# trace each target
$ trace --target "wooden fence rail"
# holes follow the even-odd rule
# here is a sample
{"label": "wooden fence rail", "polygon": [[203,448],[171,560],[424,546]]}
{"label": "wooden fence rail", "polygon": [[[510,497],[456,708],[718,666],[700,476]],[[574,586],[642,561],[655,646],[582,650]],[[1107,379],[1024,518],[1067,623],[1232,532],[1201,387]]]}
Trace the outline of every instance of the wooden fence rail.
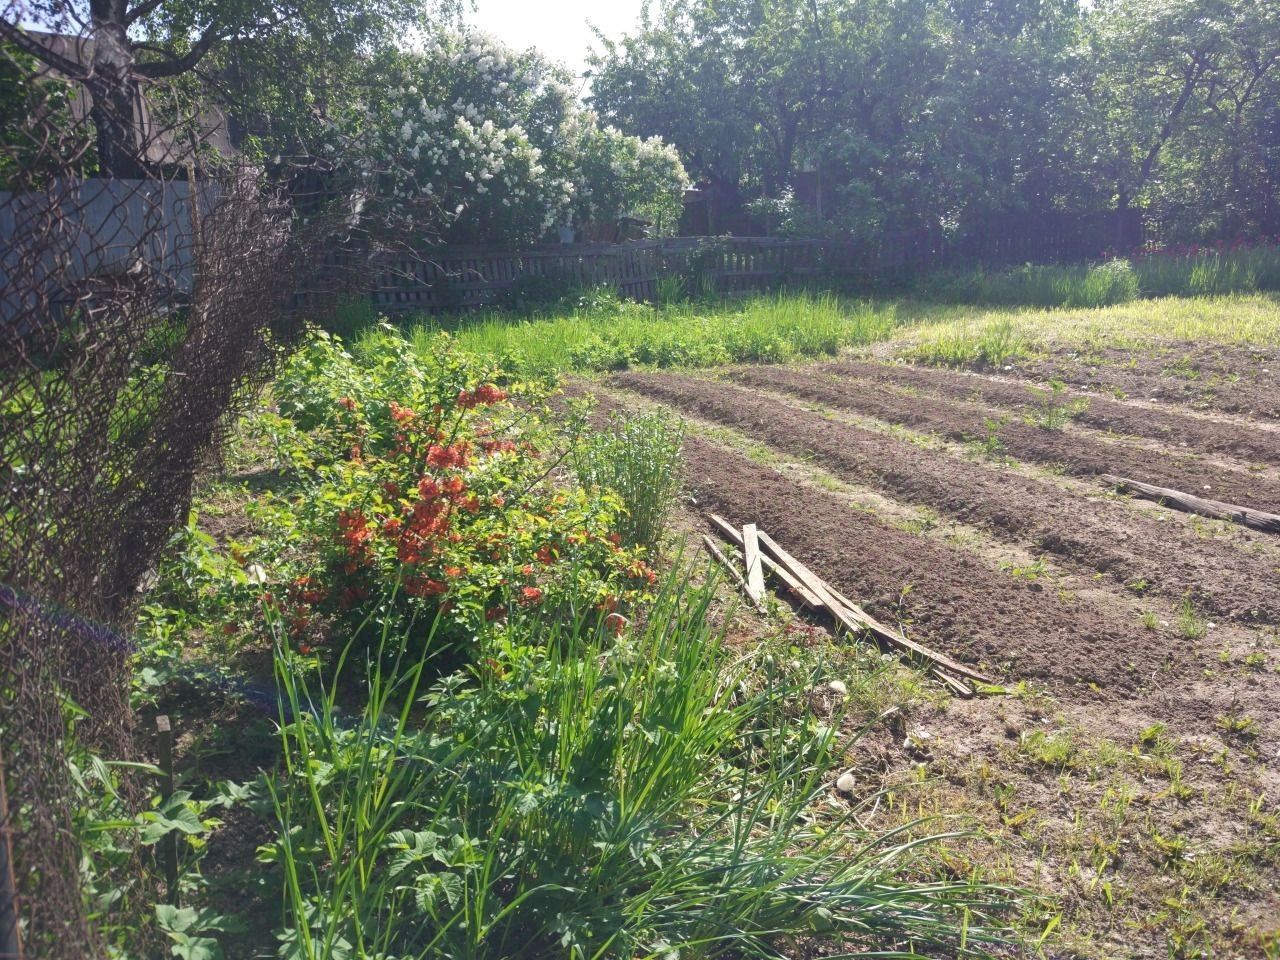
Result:
{"label": "wooden fence rail", "polygon": [[[479,248],[440,248],[414,253],[381,254],[367,264],[368,295],[375,306],[389,314],[446,312],[480,307],[500,299],[517,284],[536,285],[534,278],[546,278],[549,286],[609,286],[625,299],[654,300],[664,278],[679,278],[686,293],[713,292],[725,294],[761,290],[822,277],[851,283],[882,281],[951,266],[983,265],[994,268],[1025,262],[1076,262],[1097,258],[1103,250],[1139,246],[1144,236],[1140,210],[1123,214],[1112,213],[993,217],[974,224],[961,235],[947,235],[935,228],[888,232],[869,240],[706,237],[685,237],[614,244],[578,244],[510,251]],[[351,251],[335,254],[335,266],[351,267]]]}

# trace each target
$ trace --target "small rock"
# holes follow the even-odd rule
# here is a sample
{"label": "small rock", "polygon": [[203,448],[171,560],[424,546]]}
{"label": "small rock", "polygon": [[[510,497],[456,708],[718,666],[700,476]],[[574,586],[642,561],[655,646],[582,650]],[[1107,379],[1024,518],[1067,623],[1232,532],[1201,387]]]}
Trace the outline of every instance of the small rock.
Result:
{"label": "small rock", "polygon": [[829,692],[842,697],[848,694],[848,690],[846,684],[839,680],[833,680],[828,683]]}
{"label": "small rock", "polygon": [[836,780],[836,789],[843,793],[852,794],[856,786],[856,780],[851,772],[845,772]]}

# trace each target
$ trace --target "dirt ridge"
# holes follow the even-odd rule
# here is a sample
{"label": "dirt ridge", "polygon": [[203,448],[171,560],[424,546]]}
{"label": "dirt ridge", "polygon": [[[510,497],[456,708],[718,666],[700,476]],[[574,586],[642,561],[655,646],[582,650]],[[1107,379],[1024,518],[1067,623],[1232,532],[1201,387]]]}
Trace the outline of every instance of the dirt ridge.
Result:
{"label": "dirt ridge", "polygon": [[[1078,431],[1050,430],[1007,416],[990,434],[1008,454],[1022,460],[1062,466],[1069,475],[1092,477],[1109,473],[1269,512],[1280,513],[1280,481],[1210,464],[1184,454],[1161,453],[1121,442],[1105,441]],[[906,395],[865,381],[809,375],[783,367],[756,367],[731,370],[731,380],[751,387],[786,393],[836,408],[853,410],[886,422],[920,428],[959,442],[983,437],[994,410],[965,400]]]}

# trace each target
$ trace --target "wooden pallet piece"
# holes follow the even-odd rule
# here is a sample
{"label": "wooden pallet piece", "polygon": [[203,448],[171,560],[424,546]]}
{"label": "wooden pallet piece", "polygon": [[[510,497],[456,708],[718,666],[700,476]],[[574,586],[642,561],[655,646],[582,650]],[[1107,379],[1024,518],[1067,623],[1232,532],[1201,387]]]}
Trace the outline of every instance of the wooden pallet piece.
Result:
{"label": "wooden pallet piece", "polygon": [[776,561],[810,589],[852,633],[868,631],[892,646],[919,656],[950,673],[995,686],[995,681],[981,673],[919,643],[880,623],[851,601],[836,598],[824,582],[788,553],[763,531],[759,533],[759,541],[773,556]]}
{"label": "wooden pallet piece", "polygon": [[[777,577],[801,602],[803,606],[821,612],[824,608],[821,600],[788,572],[782,568],[769,556],[761,554],[762,566]],[[742,532],[720,516],[713,514],[709,514],[712,523],[732,542],[741,548],[742,544]]]}

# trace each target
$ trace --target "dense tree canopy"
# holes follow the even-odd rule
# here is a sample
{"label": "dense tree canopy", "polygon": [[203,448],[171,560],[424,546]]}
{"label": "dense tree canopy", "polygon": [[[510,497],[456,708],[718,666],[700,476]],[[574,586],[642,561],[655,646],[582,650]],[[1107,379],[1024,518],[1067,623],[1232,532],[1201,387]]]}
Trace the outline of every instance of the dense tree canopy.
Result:
{"label": "dense tree canopy", "polygon": [[[678,146],[693,176],[768,209],[795,228],[871,232],[890,226],[952,225],[995,211],[1086,209],[1141,203],[1155,208],[1183,233],[1202,235],[1275,231],[1280,160],[1280,7],[1269,0],[1108,0],[1089,5],[1073,0],[667,0],[646,8],[640,29],[616,42],[604,41],[593,63],[593,102],[600,114],[632,133],[661,136]],[[807,173],[824,187],[818,224],[814,202],[797,209],[787,191]]]}

